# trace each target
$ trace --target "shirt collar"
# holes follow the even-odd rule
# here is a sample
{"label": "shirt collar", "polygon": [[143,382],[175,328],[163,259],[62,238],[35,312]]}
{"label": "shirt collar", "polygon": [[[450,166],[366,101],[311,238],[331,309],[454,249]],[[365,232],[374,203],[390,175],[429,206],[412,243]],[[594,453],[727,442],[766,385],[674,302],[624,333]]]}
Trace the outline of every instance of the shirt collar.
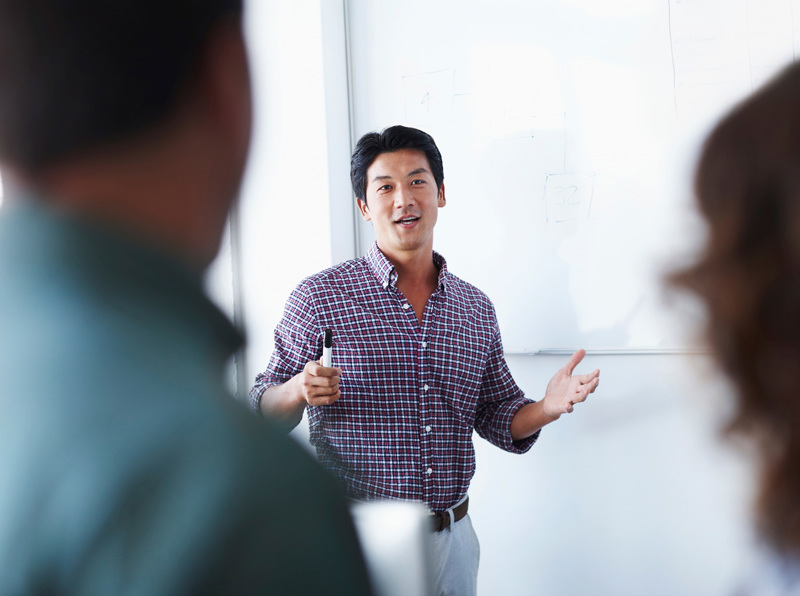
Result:
{"label": "shirt collar", "polygon": [[446,287],[449,274],[446,261],[443,256],[435,251],[433,251],[433,259],[434,263],[439,270],[438,283],[438,290],[444,291]]}
{"label": "shirt collar", "polygon": [[[381,286],[385,288],[396,285],[398,274],[395,268],[389,260],[381,251],[378,247],[377,242],[374,242],[365,255],[365,259],[370,269]],[[449,274],[445,258],[434,250],[433,252],[433,259],[434,263],[439,270],[438,283],[438,289],[444,292]]]}

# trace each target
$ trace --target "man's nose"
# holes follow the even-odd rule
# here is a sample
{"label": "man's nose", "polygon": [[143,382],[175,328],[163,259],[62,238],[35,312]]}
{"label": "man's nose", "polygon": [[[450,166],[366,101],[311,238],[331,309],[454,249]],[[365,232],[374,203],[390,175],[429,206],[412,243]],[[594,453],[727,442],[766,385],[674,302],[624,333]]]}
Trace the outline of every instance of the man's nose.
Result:
{"label": "man's nose", "polygon": [[410,189],[406,187],[401,186],[396,189],[394,199],[396,208],[403,208],[413,204],[413,194]]}

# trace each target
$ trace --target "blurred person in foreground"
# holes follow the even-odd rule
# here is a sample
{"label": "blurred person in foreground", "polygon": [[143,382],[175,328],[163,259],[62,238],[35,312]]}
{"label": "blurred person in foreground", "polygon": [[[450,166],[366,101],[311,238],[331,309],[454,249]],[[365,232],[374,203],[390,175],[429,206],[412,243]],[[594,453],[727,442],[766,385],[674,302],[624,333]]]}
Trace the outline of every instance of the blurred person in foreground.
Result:
{"label": "blurred person in foreground", "polygon": [[230,323],[202,294],[202,274],[217,252],[229,208],[237,193],[248,151],[251,125],[250,81],[242,27],[242,0],[0,0],[0,161],[7,197],[0,213],[0,594],[364,594],[370,589],[350,515],[335,483],[293,440],[250,415],[226,390],[224,364],[243,341]]}
{"label": "blurred person in foreground", "polygon": [[696,174],[695,191],[700,209],[708,225],[709,235],[704,251],[695,264],[675,274],[671,282],[700,296],[708,311],[707,337],[722,369],[735,385],[735,409],[725,434],[730,438],[741,438],[757,455],[759,482],[756,505],[757,529],[769,547],[768,562],[742,589],[742,594],[800,594],[800,64],[790,67],[731,111],[714,129],[703,147]]}

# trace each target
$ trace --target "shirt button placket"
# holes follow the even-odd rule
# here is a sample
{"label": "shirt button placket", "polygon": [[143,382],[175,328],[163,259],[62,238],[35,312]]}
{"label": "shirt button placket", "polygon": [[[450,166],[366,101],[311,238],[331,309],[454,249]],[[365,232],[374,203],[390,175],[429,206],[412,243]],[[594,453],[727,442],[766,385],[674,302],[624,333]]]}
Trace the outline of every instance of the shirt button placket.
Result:
{"label": "shirt button placket", "polygon": [[429,354],[427,350],[428,346],[425,336],[425,331],[423,328],[423,335],[418,341],[419,350],[418,354],[419,358],[422,384],[420,394],[421,398],[421,412],[422,416],[420,428],[422,436],[422,470],[425,483],[425,498],[433,498],[435,484],[432,463],[432,456],[433,450],[431,444],[433,439],[432,432],[432,428],[428,414],[430,405],[425,397],[429,394],[430,386],[423,379],[427,378],[431,371],[429,369],[430,363],[428,358]]}
{"label": "shirt button placket", "polygon": [[[432,475],[433,471],[431,467],[430,466],[426,468],[425,473],[426,477],[430,478]],[[429,386],[425,383],[422,388],[423,389],[423,393],[427,392],[429,390]],[[429,433],[431,428],[430,425],[426,425],[425,428],[426,434]]]}

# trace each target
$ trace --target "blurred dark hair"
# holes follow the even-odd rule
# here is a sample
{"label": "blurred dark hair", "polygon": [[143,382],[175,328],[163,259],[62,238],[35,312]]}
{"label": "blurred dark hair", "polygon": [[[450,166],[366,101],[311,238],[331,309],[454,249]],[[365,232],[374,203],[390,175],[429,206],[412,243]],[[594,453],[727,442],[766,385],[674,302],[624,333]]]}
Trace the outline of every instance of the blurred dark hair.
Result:
{"label": "blurred dark hair", "polygon": [[138,131],[166,117],[188,85],[188,81],[209,33],[222,18],[234,16],[241,18],[243,0],[0,0],[0,160],[29,169],[47,166],[70,152],[89,149],[106,141]]}
{"label": "blurred dark hair", "polygon": [[777,550],[785,554],[800,555],[800,65],[791,66],[732,111],[716,126],[704,145],[696,173],[695,190],[701,212],[708,223],[709,237],[703,254],[693,266],[675,274],[670,281],[699,295],[708,310],[708,339],[724,372],[734,381],[737,391],[735,412],[726,434],[745,438],[758,449],[761,479],[757,509],[759,530]]}
{"label": "blurred dark hair", "polygon": [[438,189],[441,189],[444,177],[442,157],[432,137],[428,134],[418,129],[397,125],[385,129],[379,133],[371,132],[364,135],[359,139],[351,159],[351,184],[356,197],[366,201],[366,178],[368,168],[380,154],[406,149],[420,150],[425,154]]}

